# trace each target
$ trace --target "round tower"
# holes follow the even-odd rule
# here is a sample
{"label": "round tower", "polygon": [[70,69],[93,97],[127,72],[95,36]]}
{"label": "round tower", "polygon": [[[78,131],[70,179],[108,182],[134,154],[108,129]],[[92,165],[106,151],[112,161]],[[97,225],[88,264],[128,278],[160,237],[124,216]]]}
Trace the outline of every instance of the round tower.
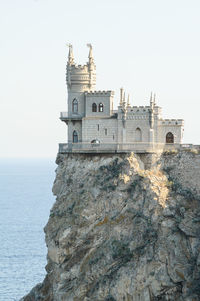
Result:
{"label": "round tower", "polygon": [[92,45],[88,43],[89,50],[88,63],[85,65],[76,65],[74,61],[73,49],[71,44],[69,44],[69,50],[67,66],[66,80],[68,92],[68,113],[74,115],[72,114],[77,114],[83,116],[85,115],[85,99],[84,92],[93,91],[95,90],[96,82],[96,67],[94,61],[92,50]]}

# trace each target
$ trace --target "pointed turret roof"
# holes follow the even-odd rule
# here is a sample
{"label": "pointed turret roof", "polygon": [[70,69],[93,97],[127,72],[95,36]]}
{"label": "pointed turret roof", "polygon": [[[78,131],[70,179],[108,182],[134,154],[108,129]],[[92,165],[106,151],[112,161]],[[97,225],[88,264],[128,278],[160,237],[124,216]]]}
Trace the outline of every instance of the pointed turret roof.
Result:
{"label": "pointed turret roof", "polygon": [[68,63],[69,65],[73,65],[74,63],[74,61],[73,48],[71,44],[67,44],[67,45],[69,48],[68,59]]}

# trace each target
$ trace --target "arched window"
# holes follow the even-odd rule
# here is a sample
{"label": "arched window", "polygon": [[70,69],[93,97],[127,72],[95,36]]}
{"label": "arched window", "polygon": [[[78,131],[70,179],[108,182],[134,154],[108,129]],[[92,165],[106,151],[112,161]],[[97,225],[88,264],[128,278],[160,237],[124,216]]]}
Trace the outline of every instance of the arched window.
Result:
{"label": "arched window", "polygon": [[97,107],[96,103],[93,103],[92,106],[92,112],[97,112]]}
{"label": "arched window", "polygon": [[142,132],[140,128],[137,128],[135,131],[135,141],[137,142],[141,142],[142,140]]}
{"label": "arched window", "polygon": [[168,132],[166,136],[166,143],[174,143],[174,135],[170,132]]}
{"label": "arched window", "polygon": [[74,129],[73,134],[73,143],[77,143],[78,141],[78,135],[76,131]]}
{"label": "arched window", "polygon": [[99,106],[99,112],[103,112],[104,107],[102,103],[100,103]]}
{"label": "arched window", "polygon": [[78,102],[76,98],[75,98],[72,103],[72,112],[74,113],[78,113]]}

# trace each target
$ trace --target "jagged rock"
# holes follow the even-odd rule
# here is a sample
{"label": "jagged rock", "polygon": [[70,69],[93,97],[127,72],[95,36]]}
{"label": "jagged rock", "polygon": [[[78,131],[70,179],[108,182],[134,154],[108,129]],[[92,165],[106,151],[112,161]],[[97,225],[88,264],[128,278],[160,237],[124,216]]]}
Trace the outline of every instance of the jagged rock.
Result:
{"label": "jagged rock", "polygon": [[187,152],[167,153],[154,156],[128,154],[112,155],[72,154],[58,155],[57,160],[58,166],[53,191],[57,199],[51,211],[49,220],[45,228],[48,251],[47,275],[43,283],[38,285],[26,296],[20,300],[27,301],[41,300],[46,301],[154,301],[158,300],[195,301],[200,300],[200,232],[199,228],[200,218],[200,155]]}

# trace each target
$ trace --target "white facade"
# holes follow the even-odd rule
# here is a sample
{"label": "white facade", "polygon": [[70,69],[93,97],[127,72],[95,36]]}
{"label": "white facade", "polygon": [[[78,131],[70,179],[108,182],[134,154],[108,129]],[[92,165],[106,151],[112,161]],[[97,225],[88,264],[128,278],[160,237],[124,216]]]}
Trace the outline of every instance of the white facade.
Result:
{"label": "white facade", "polygon": [[180,119],[162,119],[160,107],[156,105],[155,98],[151,97],[149,106],[130,106],[129,99],[126,101],[123,89],[121,90],[118,110],[113,111],[113,105],[114,91],[95,91],[96,81],[96,65],[95,67],[92,51],[92,46],[88,45],[90,49],[89,52],[89,59],[87,64],[83,66],[75,64],[72,47],[70,44],[67,67],[67,79],[66,77],[68,92],[68,112],[61,112],[61,120],[65,122],[68,126],[68,144],[90,144],[92,141],[97,140],[102,144],[131,144],[141,143],[148,144],[181,144],[182,142],[184,120]]}

